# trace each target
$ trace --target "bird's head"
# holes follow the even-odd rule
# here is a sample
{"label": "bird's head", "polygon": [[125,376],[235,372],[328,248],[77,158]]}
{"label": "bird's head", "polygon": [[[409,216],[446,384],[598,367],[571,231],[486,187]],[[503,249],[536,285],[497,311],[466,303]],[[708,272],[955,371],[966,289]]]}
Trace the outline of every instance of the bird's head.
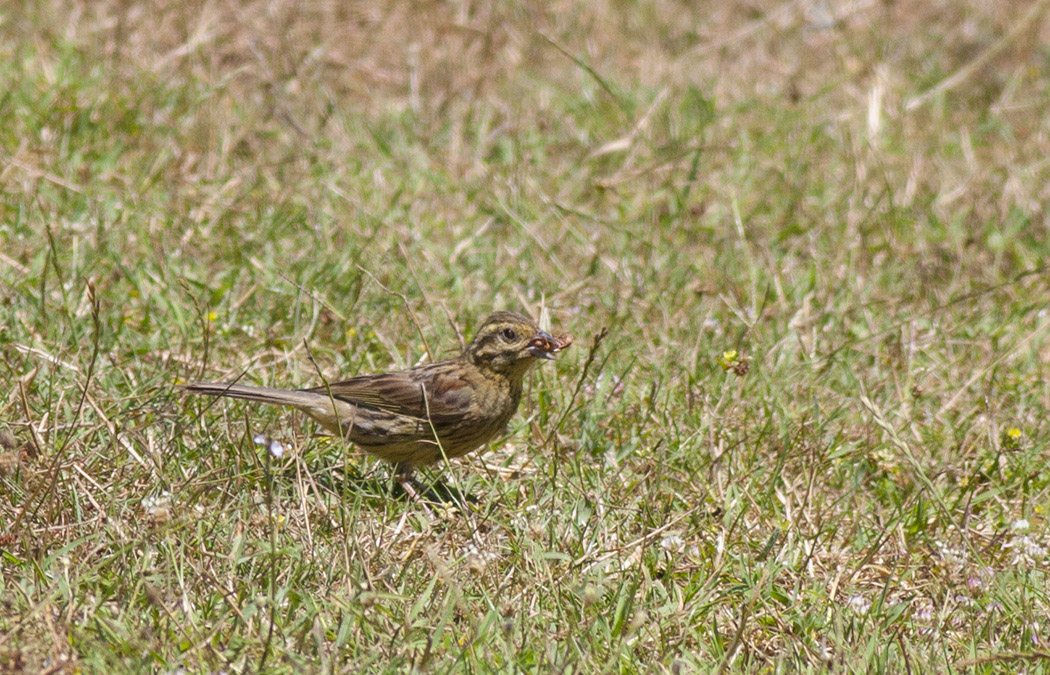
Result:
{"label": "bird's head", "polygon": [[542,330],[533,320],[521,313],[508,311],[499,311],[490,315],[479,328],[475,337],[465,351],[467,358],[480,367],[508,375],[522,377],[534,363],[540,360],[553,360],[557,352],[571,344],[571,340],[568,336],[557,338]]}

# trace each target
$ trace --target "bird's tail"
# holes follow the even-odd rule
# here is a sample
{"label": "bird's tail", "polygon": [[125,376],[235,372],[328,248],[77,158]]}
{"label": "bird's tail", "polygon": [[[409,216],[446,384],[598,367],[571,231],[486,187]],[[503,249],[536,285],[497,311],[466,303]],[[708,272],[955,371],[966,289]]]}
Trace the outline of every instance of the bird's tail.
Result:
{"label": "bird's tail", "polygon": [[317,406],[320,398],[318,394],[304,391],[286,390],[218,382],[200,382],[182,385],[181,389],[187,393],[240,399],[289,406],[309,411]]}

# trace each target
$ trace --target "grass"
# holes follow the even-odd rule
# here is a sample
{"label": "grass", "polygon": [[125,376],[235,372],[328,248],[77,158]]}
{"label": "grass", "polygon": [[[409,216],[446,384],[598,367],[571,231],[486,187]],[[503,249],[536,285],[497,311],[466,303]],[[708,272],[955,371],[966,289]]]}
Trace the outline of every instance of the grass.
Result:
{"label": "grass", "polygon": [[[14,439],[0,457],[0,672],[873,672],[1050,673],[1047,534],[1050,339],[1047,201],[1050,83],[1043,3],[912,2],[855,5],[622,3],[394,3],[84,4],[55,0],[0,14],[0,306],[0,427]],[[302,387],[330,377],[402,367],[455,352],[489,310],[520,307],[577,336],[577,346],[537,371],[504,441],[430,473],[477,500],[429,519],[419,505],[389,496],[387,468],[324,436],[299,414],[236,403],[181,398],[173,385],[200,377]],[[284,445],[279,458],[254,441],[259,434]]]}

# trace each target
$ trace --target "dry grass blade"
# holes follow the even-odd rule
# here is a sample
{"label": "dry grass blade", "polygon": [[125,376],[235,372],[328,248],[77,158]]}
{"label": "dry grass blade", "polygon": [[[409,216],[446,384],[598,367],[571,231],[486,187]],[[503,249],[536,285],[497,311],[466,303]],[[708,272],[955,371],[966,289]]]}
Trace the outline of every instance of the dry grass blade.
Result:
{"label": "dry grass blade", "polygon": [[1042,16],[1050,2],[1050,0],[1038,0],[1013,24],[1005,35],[979,54],[978,56],[933,87],[907,101],[904,109],[910,111],[917,108],[938,96],[959,86],[975,75],[979,71],[987,66],[1009,46],[1025,33],[1031,29]]}

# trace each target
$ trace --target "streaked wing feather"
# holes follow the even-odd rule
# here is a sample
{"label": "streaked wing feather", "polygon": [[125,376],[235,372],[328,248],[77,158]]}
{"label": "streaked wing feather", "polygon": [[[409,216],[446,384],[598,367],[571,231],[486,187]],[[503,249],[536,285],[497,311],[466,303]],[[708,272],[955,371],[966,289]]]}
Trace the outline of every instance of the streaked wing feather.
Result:
{"label": "streaked wing feather", "polygon": [[[461,416],[470,402],[470,389],[458,368],[450,368],[448,362],[444,362],[398,372],[361,376],[308,390],[325,394],[330,390],[332,396],[356,405],[374,408],[426,420],[429,411],[430,419],[435,420]],[[426,382],[426,401],[423,394]]]}

